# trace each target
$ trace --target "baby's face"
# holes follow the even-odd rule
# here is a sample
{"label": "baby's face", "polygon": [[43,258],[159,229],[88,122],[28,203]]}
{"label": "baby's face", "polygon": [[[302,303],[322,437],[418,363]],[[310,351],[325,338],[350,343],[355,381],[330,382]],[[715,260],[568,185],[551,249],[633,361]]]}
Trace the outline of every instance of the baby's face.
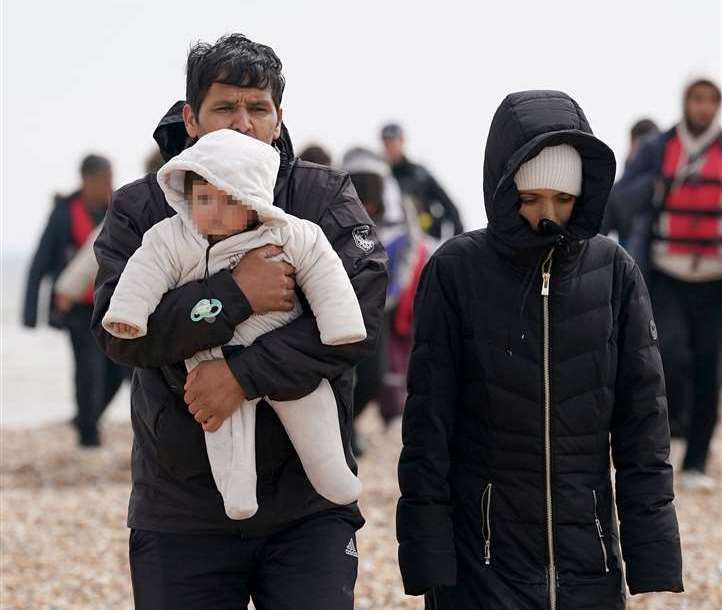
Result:
{"label": "baby's face", "polygon": [[250,224],[255,224],[257,217],[255,212],[241,202],[233,198],[223,191],[208,183],[204,182],[194,181],[191,194],[191,217],[194,224],[200,233],[206,236],[223,237],[245,231]]}

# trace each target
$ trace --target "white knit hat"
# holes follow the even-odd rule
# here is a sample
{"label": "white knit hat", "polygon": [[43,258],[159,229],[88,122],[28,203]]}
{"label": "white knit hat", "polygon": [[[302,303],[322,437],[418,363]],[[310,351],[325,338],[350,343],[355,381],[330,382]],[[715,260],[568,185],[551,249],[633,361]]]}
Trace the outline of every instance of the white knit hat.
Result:
{"label": "white knit hat", "polygon": [[518,190],[551,189],[577,196],[581,195],[582,181],[582,158],[573,146],[565,144],[543,148],[539,154],[522,165],[515,175],[514,180]]}

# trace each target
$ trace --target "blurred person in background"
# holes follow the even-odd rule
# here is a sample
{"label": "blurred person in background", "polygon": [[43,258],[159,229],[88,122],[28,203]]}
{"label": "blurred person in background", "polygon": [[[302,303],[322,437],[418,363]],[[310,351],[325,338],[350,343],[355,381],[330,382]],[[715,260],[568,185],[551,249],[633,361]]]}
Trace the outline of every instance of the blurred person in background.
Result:
{"label": "blurred person in background", "polygon": [[[80,165],[81,185],[79,190],[66,197],[57,199],[41,238],[29,270],[25,296],[23,324],[31,328],[36,326],[40,284],[48,276],[55,286],[56,280],[68,263],[85,244],[105,216],[112,191],[112,171],[110,162],[102,156],[88,154]],[[53,290],[55,297],[50,300],[49,323],[52,327],[68,329],[74,358],[74,373],[77,414],[73,420],[81,446],[92,447],[99,445],[98,420],[122,383],[124,370],[107,358],[99,348],[90,331],[93,297],[93,282],[87,282],[80,288],[77,300],[67,299]]]}
{"label": "blurred person in background", "polygon": [[463,226],[458,210],[445,191],[427,169],[421,165],[412,162],[406,157],[404,132],[398,124],[392,123],[384,126],[380,132],[385,156],[403,192],[412,198],[417,208],[418,221],[423,231],[438,240],[443,240],[463,232]]}
{"label": "blurred person in background", "polygon": [[[102,228],[101,222],[90,235],[83,246],[66,266],[56,281],[54,289],[54,296],[57,306],[66,311],[75,303],[81,302],[84,297],[85,288],[94,283],[98,268],[94,250],[94,243]],[[145,174],[155,174],[163,166],[164,161],[159,148],[156,148],[149,154],[144,163]]]}
{"label": "blurred person in background", "polygon": [[325,166],[332,166],[332,161],[331,157],[327,151],[319,145],[309,145],[299,154],[298,158],[305,161]]}
{"label": "blurred person in background", "polygon": [[[632,219],[635,215],[634,205],[641,198],[632,196],[628,199],[623,198],[620,190],[613,188],[605,210],[605,214],[600,232],[605,235],[613,235],[622,246],[626,245]],[[646,117],[635,122],[630,131],[629,138],[629,147],[624,171],[636,154],[642,141],[647,138],[652,138],[660,133],[656,123]]]}
{"label": "blurred person in background", "polygon": [[160,149],[156,146],[146,158],[144,165],[144,169],[146,174],[155,173],[161,168],[164,163],[164,160],[162,155]]}
{"label": "blurred person in background", "polygon": [[720,87],[710,79],[700,78],[689,83],[683,94],[683,117],[677,125],[659,136],[643,142],[617,186],[620,197],[632,201],[638,212],[633,220],[628,244],[630,251],[646,269],[660,336],[669,402],[670,423],[673,434],[688,438],[680,481],[685,488],[709,490],[715,486],[715,481],[705,473],[710,444],[718,418],[722,345],[722,132],[720,126]]}
{"label": "blurred person in background", "polygon": [[[357,146],[343,156],[342,169],[348,172],[360,199],[377,228],[378,237],[387,251],[389,279],[387,288],[383,332],[373,355],[360,363],[356,368],[354,391],[354,419],[358,416],[370,402],[377,401],[381,418],[387,428],[400,419],[406,397],[406,375],[411,344],[412,304],[421,270],[432,250],[417,224],[415,208],[409,198],[402,192],[387,163],[373,152]],[[364,451],[365,442],[356,429],[354,435],[354,450],[358,456]]]}

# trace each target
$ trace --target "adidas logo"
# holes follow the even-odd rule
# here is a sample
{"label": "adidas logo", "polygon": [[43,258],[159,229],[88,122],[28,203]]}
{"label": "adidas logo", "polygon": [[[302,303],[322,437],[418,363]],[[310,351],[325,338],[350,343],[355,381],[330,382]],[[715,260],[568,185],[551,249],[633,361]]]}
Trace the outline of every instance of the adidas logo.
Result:
{"label": "adidas logo", "polygon": [[345,552],[348,555],[358,559],[358,553],[355,545],[353,539],[350,539],[346,547]]}

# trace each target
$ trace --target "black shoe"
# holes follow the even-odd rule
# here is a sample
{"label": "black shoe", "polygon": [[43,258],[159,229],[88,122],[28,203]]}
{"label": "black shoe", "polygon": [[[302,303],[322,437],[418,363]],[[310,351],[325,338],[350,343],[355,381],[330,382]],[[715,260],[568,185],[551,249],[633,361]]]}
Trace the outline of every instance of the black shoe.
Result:
{"label": "black shoe", "polygon": [[90,431],[79,431],[79,446],[87,448],[93,448],[101,446],[101,442],[100,437],[97,430]]}

